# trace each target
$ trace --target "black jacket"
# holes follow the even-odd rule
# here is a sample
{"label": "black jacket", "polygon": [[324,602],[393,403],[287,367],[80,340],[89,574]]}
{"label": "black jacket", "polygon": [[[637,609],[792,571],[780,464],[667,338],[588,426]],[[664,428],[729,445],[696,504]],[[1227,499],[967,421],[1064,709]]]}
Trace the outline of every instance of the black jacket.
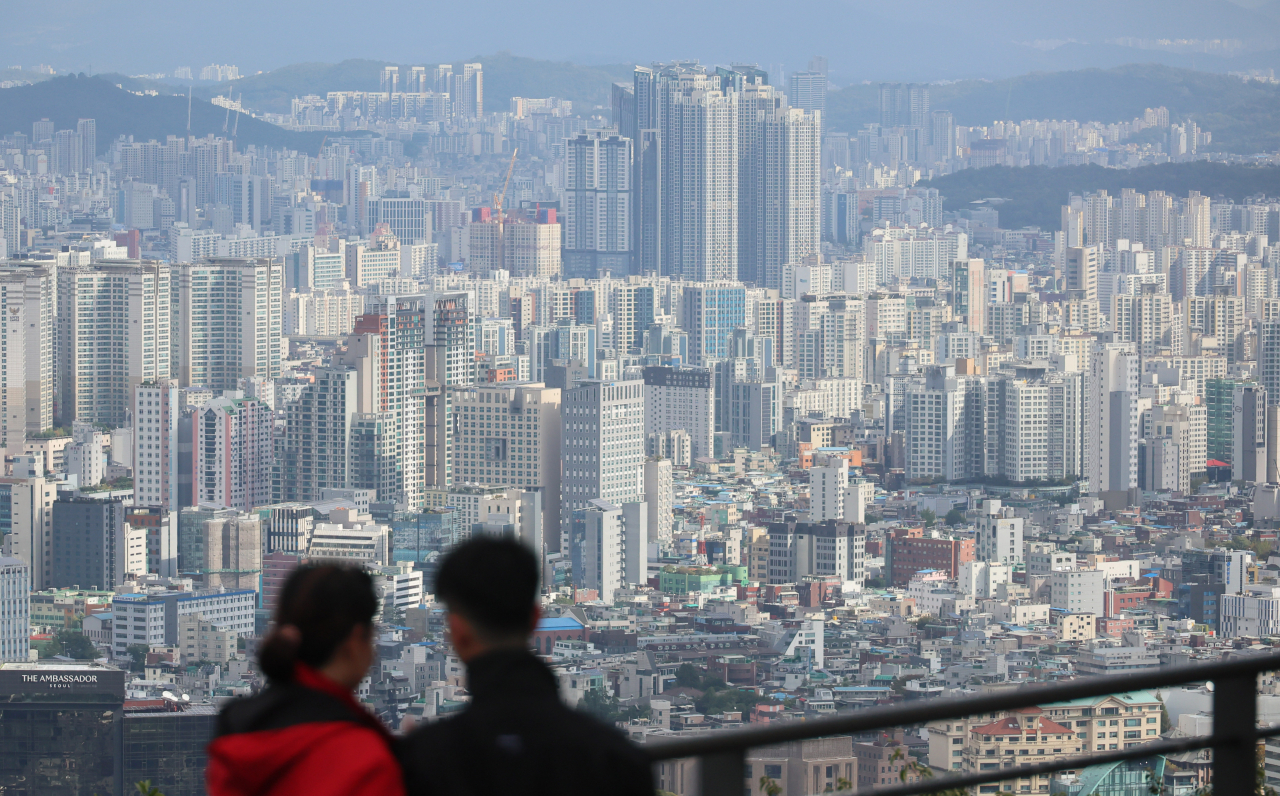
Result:
{"label": "black jacket", "polygon": [[555,677],[538,659],[528,652],[499,652],[484,656],[468,665],[468,683],[473,702],[456,717],[425,726],[408,735],[398,746],[409,796],[436,794],[452,796],[511,796],[517,794],[568,796],[614,794],[621,796],[653,796],[654,788],[649,762],[644,754],[617,730],[565,706],[558,695]]}

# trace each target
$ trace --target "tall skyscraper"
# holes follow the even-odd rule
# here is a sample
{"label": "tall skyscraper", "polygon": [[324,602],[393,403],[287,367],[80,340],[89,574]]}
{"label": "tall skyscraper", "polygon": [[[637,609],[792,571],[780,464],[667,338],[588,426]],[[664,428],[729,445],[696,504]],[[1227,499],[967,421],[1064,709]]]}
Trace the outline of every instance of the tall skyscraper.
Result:
{"label": "tall skyscraper", "polygon": [[319,501],[323,489],[349,487],[351,429],[356,412],[358,375],[354,368],[338,366],[318,368],[312,383],[304,387],[298,399],[288,404],[285,411],[285,430],[278,443],[273,472],[273,503]]}
{"label": "tall skyscraper", "polygon": [[783,265],[800,263],[820,254],[821,228],[821,113],[787,107],[787,97],[770,85],[748,85],[739,93],[739,248],[738,279],[778,290],[781,286]]}
{"label": "tall skyscraper", "polygon": [[[637,124],[644,129],[656,122],[660,151],[659,233],[652,228],[640,230],[641,246],[650,235],[660,243],[660,273],[697,280],[736,278],[738,251],[738,93],[721,91],[720,78],[706,68],[684,64],[674,64],[636,73]],[[642,226],[652,221],[642,201]],[[635,182],[647,190],[643,177]]]}
{"label": "tall skyscraper", "polygon": [[565,391],[561,409],[563,420],[561,464],[562,469],[561,536],[562,552],[569,552],[568,532],[573,511],[589,507],[590,501],[600,499],[617,506],[641,501],[643,496],[644,430],[644,382],[636,381],[591,381]]}
{"label": "tall skyscraper", "polygon": [[618,277],[632,272],[632,180],[633,142],[632,138],[589,131],[566,141],[564,210],[562,219],[564,230],[564,275],[570,278],[593,278],[605,270]]}

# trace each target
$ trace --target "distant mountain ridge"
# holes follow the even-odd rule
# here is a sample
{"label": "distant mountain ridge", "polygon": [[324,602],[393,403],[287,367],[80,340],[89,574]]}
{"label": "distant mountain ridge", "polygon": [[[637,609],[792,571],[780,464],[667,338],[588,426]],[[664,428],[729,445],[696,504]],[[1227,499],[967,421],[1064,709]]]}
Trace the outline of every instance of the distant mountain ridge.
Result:
{"label": "distant mountain ridge", "polygon": [[[75,129],[79,118],[95,118],[99,153],[105,152],[119,135],[133,136],[135,140],[164,140],[168,135],[187,136],[188,101],[185,96],[164,95],[152,96],[138,95],[102,78],[73,75],[56,77],[34,84],[0,90],[0,135],[18,131],[31,135],[33,122],[43,118],[53,121],[56,129]],[[316,153],[324,134],[292,132],[244,114],[232,113],[203,99],[193,98],[190,106],[191,118],[190,133],[198,137],[212,134],[229,137],[234,129],[238,146],[253,145],[291,148]]]}
{"label": "distant mountain ridge", "polygon": [[1143,193],[1157,189],[1181,197],[1193,189],[1212,198],[1221,197],[1239,202],[1254,193],[1280,197],[1280,167],[1231,165],[1202,162],[1160,164],[1125,170],[1105,168],[1097,165],[1023,168],[996,167],[964,170],[919,184],[939,189],[946,210],[962,210],[975,200],[997,198],[1007,200],[996,206],[1001,227],[1007,229],[1037,226],[1044,230],[1057,231],[1061,224],[1060,209],[1071,193],[1080,194],[1104,189],[1118,197],[1122,189],[1130,188]]}
{"label": "distant mountain ridge", "polygon": [[[1094,69],[1066,72],[1040,72],[1000,81],[963,81],[931,87],[931,107],[952,111],[958,124],[973,126],[988,125],[997,120],[1066,119],[1109,123],[1133,119],[1148,107],[1167,106],[1173,120],[1195,119],[1198,124],[1214,133],[1213,150],[1249,154],[1280,149],[1280,85],[1243,81],[1235,77],[1150,64],[1134,64],[1108,69]],[[878,84],[848,86],[828,94],[828,129],[854,132],[866,123],[878,121]]]}
{"label": "distant mountain ridge", "polygon": [[[510,98],[515,96],[534,97],[556,96],[582,104],[585,112],[597,105],[607,107],[610,101],[611,83],[617,80],[630,80],[632,67],[627,64],[608,66],[581,66],[566,62],[554,62],[522,57],[505,52],[458,61],[454,64],[478,62],[483,64],[485,103],[486,111],[508,110]],[[241,100],[244,107],[256,111],[288,113],[292,98],[310,94],[324,95],[328,91],[379,91],[381,71],[386,66],[434,65],[448,61],[421,61],[406,65],[377,60],[349,59],[335,64],[312,62],[295,64],[220,84],[195,86],[194,93],[196,97],[230,96]],[[182,90],[169,81],[143,80],[112,74],[112,79],[126,87],[137,90],[147,88],[167,93],[177,93]]]}

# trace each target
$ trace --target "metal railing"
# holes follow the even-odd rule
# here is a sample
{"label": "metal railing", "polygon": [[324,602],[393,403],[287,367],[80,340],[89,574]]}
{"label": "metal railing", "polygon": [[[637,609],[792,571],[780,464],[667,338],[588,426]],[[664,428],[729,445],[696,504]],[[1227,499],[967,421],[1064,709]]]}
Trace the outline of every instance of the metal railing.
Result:
{"label": "metal railing", "polygon": [[1280,734],[1280,726],[1257,730],[1257,675],[1280,668],[1280,654],[1249,654],[1226,661],[1123,675],[1084,678],[1057,685],[1028,685],[1009,692],[981,696],[939,699],[868,709],[847,715],[740,730],[708,733],[700,736],[646,744],[645,750],[653,762],[700,757],[700,796],[743,796],[747,754],[752,748],[837,735],[854,734],[1081,699],[1209,681],[1213,682],[1213,731],[1211,735],[1144,743],[1122,750],[974,774],[940,776],[901,786],[875,789],[876,796],[911,796],[1117,762],[1208,748],[1213,748],[1212,784],[1215,796],[1243,796],[1256,792],[1257,740]]}

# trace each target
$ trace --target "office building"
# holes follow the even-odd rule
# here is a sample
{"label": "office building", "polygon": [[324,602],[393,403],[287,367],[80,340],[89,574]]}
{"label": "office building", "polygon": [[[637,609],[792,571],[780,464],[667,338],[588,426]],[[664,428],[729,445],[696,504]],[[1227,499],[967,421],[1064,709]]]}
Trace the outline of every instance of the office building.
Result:
{"label": "office building", "polygon": [[1088,613],[1097,616],[1106,616],[1105,603],[1105,591],[1107,587],[1106,572],[1096,569],[1076,569],[1055,569],[1049,574],[1051,608],[1069,613]]}
{"label": "office building", "polygon": [[590,501],[598,499],[615,506],[639,502],[643,494],[644,430],[645,405],[642,381],[591,381],[564,391],[561,407],[563,434],[561,442],[562,491],[561,506],[561,552],[570,553],[567,533],[572,512],[587,507]]}
{"label": "office building", "polygon": [[99,500],[85,497],[69,496],[57,498],[52,507],[51,575],[46,587],[59,588],[75,587],[112,588],[123,583],[128,575],[141,575],[147,572],[146,533],[144,529],[134,529],[124,521],[125,509],[120,499]]}
{"label": "office building", "polygon": [[[478,385],[451,390],[453,412],[456,419],[452,465],[455,490],[465,484],[510,488],[539,495],[542,533],[550,552],[559,552],[562,515],[561,456],[563,450],[561,436],[570,434],[561,417],[562,390],[534,382],[514,385]],[[639,489],[626,494],[639,495]]]}
{"label": "office building", "polygon": [[1266,390],[1257,385],[1243,384],[1235,386],[1233,393],[1232,455],[1230,461],[1232,468],[1232,480],[1254,483],[1267,481],[1267,395]]}
{"label": "office building", "polygon": [[164,577],[178,577],[178,512],[152,506],[134,506],[126,508],[125,521],[134,531],[141,531],[145,536],[146,558],[146,572]]}
{"label": "office building", "polygon": [[198,591],[172,591],[161,593],[117,593],[112,599],[113,624],[112,653],[116,658],[128,656],[127,647],[137,644],[177,647],[179,622],[185,617],[199,616],[215,627],[232,631],[238,636],[248,636],[254,633],[257,592],[253,590],[202,590]]}
{"label": "office building", "polygon": [[861,588],[865,578],[865,531],[855,524],[834,520],[819,522],[796,522],[770,523],[767,528],[769,550],[767,580],[771,584],[795,584],[807,577],[833,577]]}
{"label": "office building", "polygon": [[25,790],[31,793],[71,792],[109,794],[119,792],[116,773],[120,722],[103,720],[104,711],[116,715],[124,709],[126,671],[106,665],[43,661],[0,663],[0,696],[7,705],[4,722],[7,737],[28,739],[21,743],[13,741],[0,745],[0,787],[7,791]]}
{"label": "office building", "polygon": [[687,432],[692,445],[692,456],[696,458],[713,456],[712,439],[715,429],[714,398],[710,372],[703,370],[681,369],[662,366],[652,366],[643,368],[646,438],[655,438],[677,430]]}
{"label": "office building", "polygon": [[746,325],[746,291],[739,283],[722,281],[697,283],[686,286],[682,294],[683,309],[681,317],[682,326],[689,335],[690,365],[705,367],[709,360],[726,358],[729,354],[729,343],[733,330]]}
{"label": "office building", "polygon": [[29,565],[20,558],[0,556],[0,661],[27,661],[31,634],[30,611],[30,600],[31,582]]}

